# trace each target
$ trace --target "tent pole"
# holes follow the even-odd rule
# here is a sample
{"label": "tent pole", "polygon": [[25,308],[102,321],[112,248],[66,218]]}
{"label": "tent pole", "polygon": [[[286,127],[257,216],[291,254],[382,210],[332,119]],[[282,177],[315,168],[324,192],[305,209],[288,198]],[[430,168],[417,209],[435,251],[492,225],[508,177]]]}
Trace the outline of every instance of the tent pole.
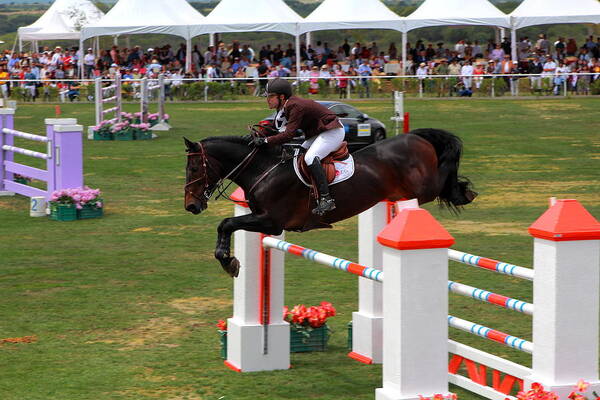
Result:
{"label": "tent pole", "polygon": [[502,42],[506,34],[505,32],[505,28],[501,27],[499,28],[500,32],[500,39],[499,43]]}
{"label": "tent pole", "polygon": [[22,53],[23,51],[23,44],[22,39],[19,35],[19,52]]}
{"label": "tent pole", "polygon": [[97,58],[100,56],[100,38],[99,36],[95,38],[94,37],[95,42],[96,54],[95,54]]}
{"label": "tent pole", "polygon": [[119,44],[118,35],[114,35],[116,36],[113,36],[113,44],[114,46],[118,46]]}
{"label": "tent pole", "polygon": [[301,67],[301,62],[300,41],[300,34],[299,34],[295,36],[295,43],[296,63],[296,81],[299,87],[299,75]]}
{"label": "tent pole", "polygon": [[513,61],[519,61],[517,57],[517,42],[516,29],[512,27],[511,32],[511,57]]}
{"label": "tent pole", "polygon": [[185,70],[188,74],[192,72],[192,39],[187,37],[186,42],[186,61]]}
{"label": "tent pole", "polygon": [[215,33],[210,33],[209,36],[209,46],[215,46]]}
{"label": "tent pole", "polygon": [[80,79],[84,79],[84,63],[83,59],[86,52],[83,51],[84,41],[81,37],[80,39],[79,46],[79,58],[78,60],[79,70]]}
{"label": "tent pole", "polygon": [[309,45],[311,45],[312,36],[311,32],[306,32],[306,46],[308,50]]}
{"label": "tent pole", "polygon": [[406,50],[407,44],[407,32],[402,32],[402,47],[401,51],[402,57],[402,65],[401,67],[402,75],[406,75],[407,73],[406,67],[407,57],[407,48]]}

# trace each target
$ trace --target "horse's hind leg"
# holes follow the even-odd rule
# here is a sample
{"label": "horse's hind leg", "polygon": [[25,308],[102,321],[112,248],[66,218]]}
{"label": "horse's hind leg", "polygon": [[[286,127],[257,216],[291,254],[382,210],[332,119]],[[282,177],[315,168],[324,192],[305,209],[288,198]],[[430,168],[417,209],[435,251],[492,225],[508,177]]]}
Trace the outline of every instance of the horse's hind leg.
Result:
{"label": "horse's hind leg", "polygon": [[253,214],[247,214],[247,215],[223,219],[218,228],[218,235],[215,253],[215,257],[221,264],[224,270],[232,277],[237,277],[239,273],[240,264],[238,259],[230,255],[231,247],[231,235],[239,229],[254,232],[259,232],[271,235],[280,235],[283,229],[274,225],[271,221],[263,217],[259,217]]}

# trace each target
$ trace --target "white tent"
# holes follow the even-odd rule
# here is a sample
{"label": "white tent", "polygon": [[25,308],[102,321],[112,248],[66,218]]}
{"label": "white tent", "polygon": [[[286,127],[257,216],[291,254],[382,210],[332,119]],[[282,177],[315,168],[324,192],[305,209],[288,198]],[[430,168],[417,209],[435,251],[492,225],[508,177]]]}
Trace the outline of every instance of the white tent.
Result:
{"label": "white tent", "polygon": [[298,35],[298,24],[302,21],[301,17],[281,0],[221,0],[219,3],[205,19],[196,23],[192,28],[192,36],[210,33],[243,32],[272,31],[287,33],[291,35]]}
{"label": "white tent", "polygon": [[497,8],[487,0],[426,0],[421,6],[406,18],[406,23],[407,31],[424,27],[450,25],[484,25],[491,26],[510,27],[509,17]]}
{"label": "white tent", "polygon": [[192,29],[193,37],[207,33],[240,32],[263,32],[267,31],[288,33],[291,35],[298,35],[298,25],[303,19],[286,4],[281,0],[222,0],[200,24],[196,24]]}
{"label": "white tent", "polygon": [[522,28],[535,25],[569,23],[600,23],[600,3],[596,0],[576,0],[572,1],[556,0],[525,0],[510,14],[511,30],[511,39],[512,57],[515,61],[517,57],[517,43],[516,30]]}
{"label": "white tent", "polygon": [[458,25],[479,25],[509,27],[510,23],[509,17],[497,8],[487,0],[426,0],[422,5],[405,19],[406,30],[403,34],[402,41],[402,50],[403,66],[406,66],[406,56],[407,32],[414,29],[433,26]]}
{"label": "white tent", "polygon": [[147,33],[176,35],[188,39],[192,37],[190,33],[190,25],[201,24],[205,18],[185,0],[119,0],[115,5],[103,18],[96,22],[85,26],[82,30],[82,41],[94,37],[107,35],[114,36],[132,34],[143,34]]}
{"label": "white tent", "polygon": [[193,36],[190,31],[191,26],[202,22],[206,18],[195,9],[185,0],[119,0],[117,4],[100,20],[95,23],[87,25],[82,29],[81,42],[83,48],[83,41],[89,38],[108,35],[112,36],[138,34],[165,34],[179,36],[186,39],[187,48],[186,55],[186,72],[191,70],[191,57],[192,49],[191,40]]}
{"label": "white tent", "polygon": [[511,22],[513,29],[518,29],[534,25],[549,24],[572,23],[600,23],[600,3],[596,0],[577,0],[573,1],[555,0],[524,0],[510,15]]}
{"label": "white tent", "polygon": [[257,32],[268,31],[288,33],[295,36],[296,58],[297,71],[299,71],[300,59],[299,23],[303,20],[300,16],[281,0],[222,0],[202,22],[192,27],[192,36],[210,33],[245,32]]}
{"label": "white tent", "polygon": [[49,18],[46,18],[46,24],[42,27],[35,30],[19,32],[19,39],[24,40],[38,41],[45,40],[59,40],[63,39],[76,40],[80,39],[80,32],[73,27],[69,27],[63,17],[57,12],[49,14]]}
{"label": "white tent", "polygon": [[83,26],[97,21],[105,15],[89,0],[56,0],[42,16],[32,24],[18,29],[19,40],[30,40],[34,41],[47,40],[76,39],[80,38],[80,31]]}
{"label": "white tent", "polygon": [[321,4],[300,24],[300,33],[322,30],[347,29],[387,29],[404,30],[403,19],[392,11],[379,0],[326,0]]}

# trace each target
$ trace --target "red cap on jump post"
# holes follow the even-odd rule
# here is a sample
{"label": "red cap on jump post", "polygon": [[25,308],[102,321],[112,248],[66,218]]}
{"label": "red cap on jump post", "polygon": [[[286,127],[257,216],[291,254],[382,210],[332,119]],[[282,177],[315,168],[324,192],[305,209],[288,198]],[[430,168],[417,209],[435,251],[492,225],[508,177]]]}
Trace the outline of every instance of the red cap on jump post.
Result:
{"label": "red cap on jump post", "polygon": [[559,200],[552,206],[529,227],[528,231],[533,237],[547,240],[556,241],[595,240],[600,239],[600,224],[576,199]]}
{"label": "red cap on jump post", "polygon": [[407,112],[404,113],[403,126],[403,133],[409,133],[410,129],[410,114]]}
{"label": "red cap on jump post", "polygon": [[248,203],[245,197],[245,194],[242,188],[238,188],[231,194],[230,199],[240,206],[248,208]]}
{"label": "red cap on jump post", "polygon": [[447,248],[454,244],[455,240],[445,229],[427,210],[419,208],[407,208],[400,211],[396,217],[380,232],[377,238],[382,245],[400,250],[409,250],[439,248]]}
{"label": "red cap on jump post", "polygon": [[62,112],[61,113],[61,109],[59,105],[56,105],[55,108],[55,113],[56,117],[57,117],[61,116]]}

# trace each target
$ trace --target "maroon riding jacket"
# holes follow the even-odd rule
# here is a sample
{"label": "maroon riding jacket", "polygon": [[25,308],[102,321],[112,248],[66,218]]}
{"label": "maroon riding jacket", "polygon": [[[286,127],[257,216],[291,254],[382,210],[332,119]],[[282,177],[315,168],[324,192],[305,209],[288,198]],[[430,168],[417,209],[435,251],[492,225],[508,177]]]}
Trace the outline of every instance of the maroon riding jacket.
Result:
{"label": "maroon riding jacket", "polygon": [[268,144],[281,144],[291,141],[296,134],[297,130],[301,129],[304,133],[306,139],[316,136],[331,129],[342,128],[343,126],[334,113],[322,105],[312,100],[291,96],[284,105],[284,113],[287,123],[285,132],[272,136],[268,137]]}

